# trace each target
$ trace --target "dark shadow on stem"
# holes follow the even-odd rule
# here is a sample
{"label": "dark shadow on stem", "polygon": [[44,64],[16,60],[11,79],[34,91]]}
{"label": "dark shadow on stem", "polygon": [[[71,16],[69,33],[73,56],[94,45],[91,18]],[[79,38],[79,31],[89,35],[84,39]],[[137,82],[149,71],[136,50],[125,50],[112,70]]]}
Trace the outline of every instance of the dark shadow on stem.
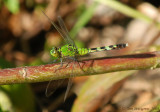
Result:
{"label": "dark shadow on stem", "polygon": [[92,59],[93,58],[83,60],[79,60],[79,61],[83,61],[94,60],[109,59],[123,58],[149,58],[156,57],[156,54],[152,53],[144,53],[142,54],[137,54],[125,55],[119,56],[105,57],[96,58]]}

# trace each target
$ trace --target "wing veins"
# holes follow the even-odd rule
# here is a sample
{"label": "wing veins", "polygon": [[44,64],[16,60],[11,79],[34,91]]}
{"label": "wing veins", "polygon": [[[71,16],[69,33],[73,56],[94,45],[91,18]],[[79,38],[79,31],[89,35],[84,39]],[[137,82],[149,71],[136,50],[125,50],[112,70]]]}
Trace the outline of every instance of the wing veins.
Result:
{"label": "wing veins", "polygon": [[49,17],[45,14],[43,10],[42,11],[42,12],[47,18],[50,22],[56,29],[59,33],[64,39],[67,43],[68,44],[70,44],[66,38],[64,37],[66,36],[63,30],[58,27]]}
{"label": "wing veins", "polygon": [[76,48],[77,48],[77,47],[74,42],[71,38],[69,33],[61,17],[59,15],[58,17],[58,21],[61,28],[65,35],[66,39],[70,44]]}

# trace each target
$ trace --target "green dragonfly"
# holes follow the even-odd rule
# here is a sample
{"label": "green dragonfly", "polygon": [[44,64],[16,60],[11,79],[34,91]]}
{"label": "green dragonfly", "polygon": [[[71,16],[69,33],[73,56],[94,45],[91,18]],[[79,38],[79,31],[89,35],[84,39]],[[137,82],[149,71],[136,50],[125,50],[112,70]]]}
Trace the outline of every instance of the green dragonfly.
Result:
{"label": "green dragonfly", "polygon": [[[128,44],[126,43],[114,45],[100,47],[94,48],[77,48],[77,47],[74,42],[71,38],[67,29],[61,17],[59,15],[57,19],[60,26],[60,28],[43,12],[43,11],[42,11],[43,13],[54,27],[59,33],[62,36],[66,43],[67,44],[61,47],[54,47],[50,50],[50,54],[55,58],[57,58],[54,60],[60,60],[61,62],[61,64],[59,68],[58,69],[62,67],[63,65],[63,60],[68,59],[72,59],[70,60],[77,61],[78,63],[77,58],[80,56],[82,56],[90,53],[104,51],[112,50],[116,50],[124,48],[128,46]],[[71,87],[72,83],[72,81],[70,77],[69,80],[67,88],[64,99],[65,100]],[[47,90],[46,88],[46,92],[47,94]],[[51,83],[47,84],[49,85]],[[73,72],[73,67],[72,70]],[[48,85],[47,87],[48,89]]]}

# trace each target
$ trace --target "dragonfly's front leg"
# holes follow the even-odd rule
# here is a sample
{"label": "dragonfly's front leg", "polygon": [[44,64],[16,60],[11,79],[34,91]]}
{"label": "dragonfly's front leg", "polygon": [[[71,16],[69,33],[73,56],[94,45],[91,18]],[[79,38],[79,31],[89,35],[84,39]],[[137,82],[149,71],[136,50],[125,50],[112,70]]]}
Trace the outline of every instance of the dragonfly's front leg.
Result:
{"label": "dragonfly's front leg", "polygon": [[[55,72],[63,67],[63,63],[64,63],[62,58],[60,58],[60,65],[55,71]],[[66,68],[69,64],[71,62],[68,62],[64,68]]]}
{"label": "dragonfly's front leg", "polygon": [[59,68],[57,69],[59,69],[63,67],[63,59],[61,57],[60,62],[61,63]]}
{"label": "dragonfly's front leg", "polygon": [[60,58],[60,63],[61,63],[59,67],[55,70],[55,72],[63,67],[63,60],[64,59]]}

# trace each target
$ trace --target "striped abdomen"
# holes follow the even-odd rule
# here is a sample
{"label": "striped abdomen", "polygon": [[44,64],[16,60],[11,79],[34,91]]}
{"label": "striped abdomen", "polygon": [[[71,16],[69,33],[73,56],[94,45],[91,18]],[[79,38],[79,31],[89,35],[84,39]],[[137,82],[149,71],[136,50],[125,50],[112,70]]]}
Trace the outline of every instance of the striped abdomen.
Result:
{"label": "striped abdomen", "polygon": [[80,55],[84,55],[89,53],[102,51],[111,50],[116,50],[124,48],[128,46],[128,42],[127,44],[120,44],[107,46],[94,48],[78,48],[78,51]]}

